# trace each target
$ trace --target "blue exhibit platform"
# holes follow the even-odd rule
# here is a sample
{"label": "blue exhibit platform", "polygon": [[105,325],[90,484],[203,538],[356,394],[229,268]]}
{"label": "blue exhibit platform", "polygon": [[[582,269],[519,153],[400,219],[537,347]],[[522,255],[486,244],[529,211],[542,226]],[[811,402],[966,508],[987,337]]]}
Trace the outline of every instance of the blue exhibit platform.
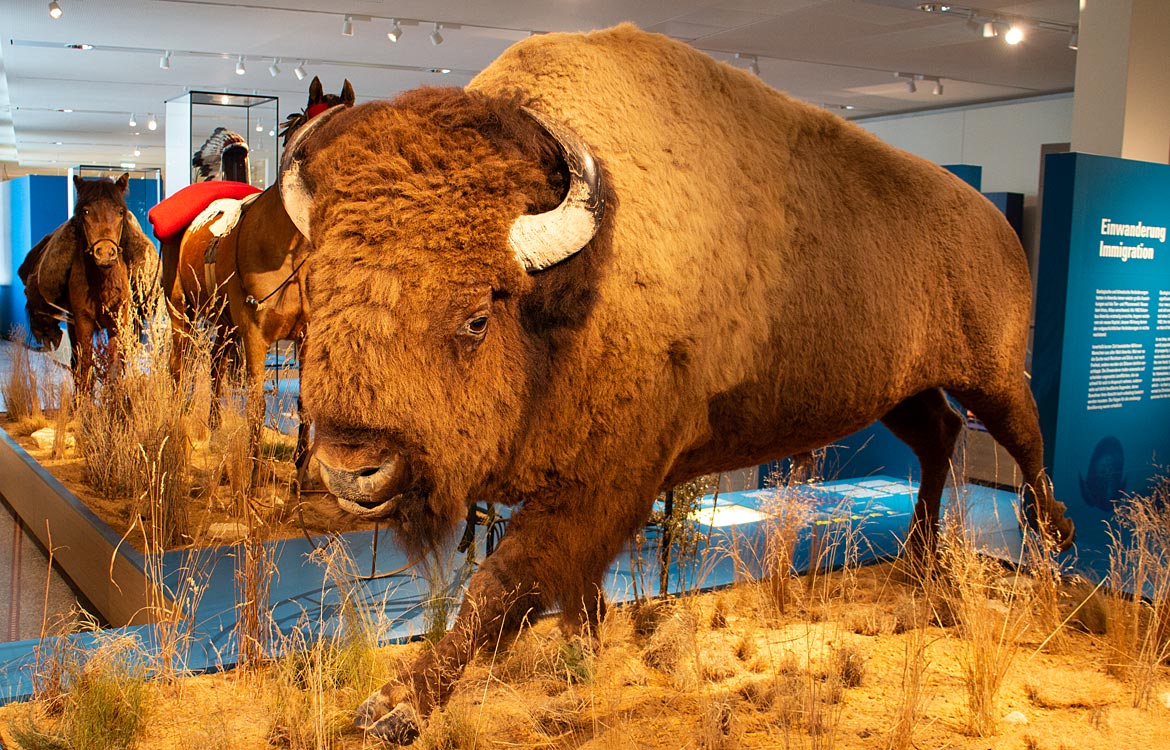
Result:
{"label": "blue exhibit platform", "polygon": [[[670,592],[714,588],[764,576],[764,540],[769,526],[784,512],[801,512],[803,521],[793,552],[794,573],[806,570],[814,553],[825,567],[840,565],[848,559],[859,564],[895,555],[909,521],[917,489],[915,483],[882,475],[795,487],[726,493],[703,498],[692,520],[706,536],[706,546],[681,561],[673,554],[668,586]],[[344,605],[355,605],[374,615],[384,642],[400,642],[420,635],[425,630],[425,603],[433,597],[425,578],[413,570],[387,574],[408,564],[387,530],[348,533],[331,539],[344,545],[351,562],[342,573],[326,571],[314,549],[329,542],[330,537],[288,539],[266,545],[278,572],[272,577],[269,597],[274,629],[285,635],[299,629],[309,635],[342,627]],[[243,553],[239,545],[171,551],[163,555],[164,582],[168,592],[180,592],[184,581],[193,580],[204,590],[195,610],[189,650],[181,667],[190,672],[216,671],[236,664],[237,564]],[[979,530],[981,544],[991,552],[1013,559],[1021,541],[1014,513],[1015,493],[966,484],[956,493],[948,489],[945,505],[963,504],[970,526]],[[616,603],[630,600],[638,593],[657,593],[659,577],[659,536],[649,529],[641,546],[619,554],[605,580],[607,599]],[[0,702],[26,699],[32,692],[31,674],[36,640],[0,644]],[[156,625],[138,625],[113,630],[137,636],[148,651],[157,640]],[[448,552],[448,571],[466,563],[463,555]],[[485,536],[481,528],[475,549],[482,550]],[[78,635],[81,645],[91,642],[94,635]]]}

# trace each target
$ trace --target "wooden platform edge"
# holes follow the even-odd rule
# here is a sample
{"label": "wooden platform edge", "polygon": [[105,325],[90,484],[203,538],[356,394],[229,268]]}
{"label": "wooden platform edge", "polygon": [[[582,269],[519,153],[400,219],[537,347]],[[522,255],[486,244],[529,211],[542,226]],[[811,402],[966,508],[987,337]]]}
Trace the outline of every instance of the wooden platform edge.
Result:
{"label": "wooden platform edge", "polygon": [[4,431],[0,429],[0,494],[31,533],[48,549],[51,535],[53,559],[105,620],[112,626],[145,624],[154,620],[148,604],[151,600],[143,555],[128,544],[119,545],[119,536]]}

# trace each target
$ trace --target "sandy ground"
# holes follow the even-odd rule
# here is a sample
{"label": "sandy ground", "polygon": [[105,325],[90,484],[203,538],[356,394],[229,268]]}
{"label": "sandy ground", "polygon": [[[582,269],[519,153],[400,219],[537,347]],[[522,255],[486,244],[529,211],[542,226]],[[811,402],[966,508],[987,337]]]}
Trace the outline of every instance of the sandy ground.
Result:
{"label": "sandy ground", "polygon": [[[654,605],[615,607],[593,637],[565,639],[552,618],[539,621],[510,646],[476,657],[446,708],[434,715],[416,745],[424,750],[443,748],[707,748],[718,750],[741,748],[933,748],[1049,750],[1170,748],[1170,675],[1164,665],[1155,666],[1148,702],[1135,709],[1136,673],[1117,667],[1122,660],[1109,637],[1065,629],[1054,634],[1027,616],[1000,650],[1007,669],[991,714],[995,728],[981,737],[971,732],[966,677],[972,666],[971,643],[949,619],[942,594],[927,608],[920,587],[895,581],[888,564],[793,583],[795,598],[781,615],[763,584],[752,583]],[[276,663],[257,670],[186,678],[170,684],[152,684],[145,732],[137,746],[157,749],[303,747],[340,748],[385,747],[348,726],[348,716],[361,697],[359,690],[289,691],[286,664]],[[369,672],[374,685],[426,645],[417,643],[378,649]],[[289,745],[289,730],[275,717],[308,695],[317,697],[292,713],[301,721],[329,728],[315,738]],[[38,709],[19,703],[0,709],[0,734],[5,748],[16,747],[10,730]],[[918,707],[902,725],[909,729],[898,743],[897,720],[910,704]],[[990,617],[1028,604],[989,602]],[[919,699],[907,701],[907,688],[917,685]]]}

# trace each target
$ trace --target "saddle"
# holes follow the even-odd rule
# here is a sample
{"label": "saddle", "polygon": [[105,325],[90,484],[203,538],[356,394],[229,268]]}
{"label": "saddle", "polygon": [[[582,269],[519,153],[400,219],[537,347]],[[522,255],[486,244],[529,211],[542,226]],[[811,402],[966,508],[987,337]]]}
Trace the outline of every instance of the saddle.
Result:
{"label": "saddle", "polygon": [[197,182],[181,189],[152,208],[148,214],[155,236],[164,243],[178,239],[192,222],[197,217],[214,201],[221,199],[241,199],[262,191],[258,188],[246,183],[227,181]]}
{"label": "saddle", "polygon": [[217,281],[215,264],[220,239],[229,234],[239,222],[245,208],[254,201],[260,193],[256,192],[242,199],[222,198],[213,201],[193,219],[187,231],[193,233],[206,226],[212,237],[204,251],[203,261],[205,282],[207,290],[214,290],[217,286]]}

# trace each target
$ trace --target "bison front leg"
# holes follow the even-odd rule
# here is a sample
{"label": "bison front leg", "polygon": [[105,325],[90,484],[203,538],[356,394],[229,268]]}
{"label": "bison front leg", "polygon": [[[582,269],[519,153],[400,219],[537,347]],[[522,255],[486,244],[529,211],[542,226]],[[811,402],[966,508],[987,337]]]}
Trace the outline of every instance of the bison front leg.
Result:
{"label": "bison front leg", "polygon": [[382,739],[400,744],[408,744],[417,737],[421,722],[433,709],[444,704],[467,664],[479,648],[510,638],[518,631],[525,618],[542,610],[544,604],[538,592],[539,586],[515,538],[505,537],[499,548],[472,577],[454,625],[435,646],[424,653],[407,669],[367,699],[358,710],[354,720],[355,725]]}
{"label": "bison front leg", "polygon": [[[597,621],[605,612],[600,587],[606,569],[641,520],[621,510],[634,510],[640,504],[620,505],[610,514],[596,513],[596,503],[580,503],[558,508],[556,512],[542,512],[527,508],[514,515],[500,545],[473,576],[453,627],[435,647],[418,658],[410,667],[367,700],[356,713],[355,724],[382,739],[406,745],[417,736],[421,721],[435,708],[444,704],[468,662],[479,648],[510,642],[525,621],[555,603],[561,606],[563,627],[573,630],[585,621]],[[622,497],[615,491],[610,498]]]}

